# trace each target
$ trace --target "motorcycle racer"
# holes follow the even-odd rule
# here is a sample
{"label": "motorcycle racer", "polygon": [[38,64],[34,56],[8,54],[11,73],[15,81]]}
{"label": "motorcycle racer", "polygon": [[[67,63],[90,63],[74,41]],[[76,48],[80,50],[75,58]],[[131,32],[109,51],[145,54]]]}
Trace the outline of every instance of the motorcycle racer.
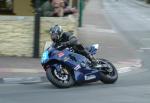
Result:
{"label": "motorcycle racer", "polygon": [[72,32],[64,32],[61,26],[57,25],[55,25],[51,27],[49,31],[51,38],[55,46],[56,45],[60,45],[60,44],[64,46],[65,47],[72,47],[76,53],[80,54],[84,56],[90,60],[92,65],[92,66],[96,67],[97,66],[97,62],[96,60],[84,47],[78,40],[76,36],[74,36]]}

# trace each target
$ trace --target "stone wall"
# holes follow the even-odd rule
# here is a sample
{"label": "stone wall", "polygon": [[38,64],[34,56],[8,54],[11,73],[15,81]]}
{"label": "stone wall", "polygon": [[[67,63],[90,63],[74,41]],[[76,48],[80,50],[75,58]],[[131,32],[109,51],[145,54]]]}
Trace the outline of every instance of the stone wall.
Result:
{"label": "stone wall", "polygon": [[[32,57],[33,55],[33,47],[34,25],[34,17],[30,16],[0,16],[0,56],[4,55],[7,56],[19,56]],[[42,53],[45,43],[45,42],[50,40],[50,38],[48,34],[49,27],[55,24],[63,25],[62,26],[65,31],[73,31],[76,35],[77,25],[77,19],[71,16],[68,17],[61,17],[57,18],[49,17],[43,17],[41,18],[41,22],[40,45],[40,54]]]}

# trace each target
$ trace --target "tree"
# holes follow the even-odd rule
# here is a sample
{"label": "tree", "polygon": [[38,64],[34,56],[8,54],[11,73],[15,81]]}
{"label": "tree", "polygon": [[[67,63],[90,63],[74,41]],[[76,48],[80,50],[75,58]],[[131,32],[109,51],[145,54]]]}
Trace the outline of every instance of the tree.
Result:
{"label": "tree", "polygon": [[[35,1],[37,0],[31,0],[31,5],[34,9],[35,7]],[[48,0],[40,0],[40,4],[42,5],[43,3],[47,1]]]}
{"label": "tree", "polygon": [[146,2],[146,3],[150,4],[150,0],[145,0]]}

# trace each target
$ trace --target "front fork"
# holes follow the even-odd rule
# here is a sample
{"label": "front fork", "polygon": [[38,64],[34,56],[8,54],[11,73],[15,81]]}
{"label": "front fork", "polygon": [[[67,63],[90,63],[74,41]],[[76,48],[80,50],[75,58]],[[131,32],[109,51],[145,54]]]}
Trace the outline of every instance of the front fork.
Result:
{"label": "front fork", "polygon": [[59,64],[53,64],[51,67],[56,69],[58,73],[60,70],[61,72],[62,66]]}
{"label": "front fork", "polygon": [[69,74],[68,70],[67,69],[62,67],[62,64],[56,64],[52,65],[53,69],[54,67],[58,73],[64,74],[65,72],[65,74]]}

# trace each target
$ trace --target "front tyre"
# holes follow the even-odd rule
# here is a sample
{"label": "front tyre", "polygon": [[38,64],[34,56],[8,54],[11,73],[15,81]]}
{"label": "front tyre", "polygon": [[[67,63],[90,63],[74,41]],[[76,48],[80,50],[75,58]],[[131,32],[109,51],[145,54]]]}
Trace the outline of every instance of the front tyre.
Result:
{"label": "front tyre", "polygon": [[104,83],[107,84],[111,84],[116,82],[118,78],[118,73],[115,67],[112,63],[105,59],[99,59],[99,64],[103,65],[102,66],[101,70],[103,71],[100,72],[101,78],[100,80]]}
{"label": "front tyre", "polygon": [[46,71],[46,75],[49,81],[54,85],[59,88],[68,88],[74,85],[75,82],[74,81],[72,77],[71,73],[69,73],[68,69],[67,69],[63,67],[62,68],[63,71],[60,72],[56,72],[58,71],[54,68],[48,68]]}

